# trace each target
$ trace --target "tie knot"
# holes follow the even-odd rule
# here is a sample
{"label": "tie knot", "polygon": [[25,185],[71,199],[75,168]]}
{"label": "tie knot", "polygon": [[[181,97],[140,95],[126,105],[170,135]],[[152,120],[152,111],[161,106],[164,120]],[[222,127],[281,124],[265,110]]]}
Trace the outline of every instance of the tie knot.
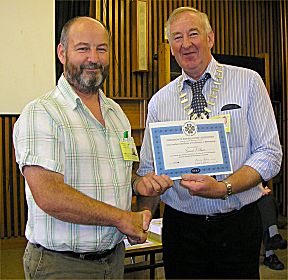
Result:
{"label": "tie knot", "polygon": [[205,74],[201,80],[199,80],[204,82],[204,85],[208,79],[212,77],[211,76],[210,73],[205,73]]}
{"label": "tie knot", "polygon": [[192,86],[197,84],[197,85],[201,84],[206,85],[204,84],[208,81],[207,80],[211,78],[211,77],[210,73],[204,73],[206,74],[202,77],[203,78],[195,82],[192,82],[189,80],[184,81],[190,86],[192,87]]}
{"label": "tie knot", "polygon": [[211,74],[209,73],[205,73],[204,77],[203,75],[203,81],[205,78],[206,82],[210,77],[211,79]]}
{"label": "tie knot", "polygon": [[205,112],[205,108],[207,105],[207,103],[203,94],[202,95],[202,90],[206,82],[211,76],[209,73],[206,73],[203,77],[203,78],[193,83],[192,84],[189,80],[188,82],[186,81],[191,87],[193,94],[193,98],[191,104],[191,108],[193,109],[193,113],[198,115],[198,118],[202,113],[206,115],[208,114]]}
{"label": "tie knot", "polygon": [[203,78],[193,83],[190,82],[192,81],[186,80],[186,82],[189,86],[190,84],[193,94],[193,95],[197,95],[201,94],[203,88],[206,82],[211,76],[209,73],[206,73],[203,77]]}
{"label": "tie knot", "polygon": [[196,89],[197,92],[201,91],[205,84],[207,80],[211,77],[210,73],[204,73],[206,74],[202,77],[203,78],[195,82],[192,82],[189,80],[184,81],[190,86],[191,86],[191,87],[194,93],[195,89]]}

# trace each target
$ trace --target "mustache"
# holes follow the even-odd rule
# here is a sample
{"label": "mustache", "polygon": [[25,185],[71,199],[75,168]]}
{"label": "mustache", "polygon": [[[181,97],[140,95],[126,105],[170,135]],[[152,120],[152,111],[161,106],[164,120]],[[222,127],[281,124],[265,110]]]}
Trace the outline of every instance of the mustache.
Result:
{"label": "mustache", "polygon": [[99,69],[103,71],[104,71],[104,66],[102,64],[98,63],[90,63],[88,64],[84,64],[80,65],[80,68],[81,70],[86,69],[94,70]]}

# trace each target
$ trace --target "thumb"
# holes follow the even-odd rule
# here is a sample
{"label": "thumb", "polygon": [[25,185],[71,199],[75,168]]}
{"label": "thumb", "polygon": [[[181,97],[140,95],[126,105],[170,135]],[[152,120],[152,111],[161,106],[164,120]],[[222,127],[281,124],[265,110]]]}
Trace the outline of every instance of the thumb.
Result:
{"label": "thumb", "polygon": [[127,236],[128,242],[131,244],[129,245],[134,245],[139,243],[140,238],[133,238],[129,236]]}
{"label": "thumb", "polygon": [[146,231],[150,228],[149,227],[152,217],[151,211],[147,210],[145,210],[140,213],[142,213],[143,225],[143,230]]}
{"label": "thumb", "polygon": [[182,174],[181,176],[182,178],[181,179],[186,181],[195,180],[196,180],[194,174]]}

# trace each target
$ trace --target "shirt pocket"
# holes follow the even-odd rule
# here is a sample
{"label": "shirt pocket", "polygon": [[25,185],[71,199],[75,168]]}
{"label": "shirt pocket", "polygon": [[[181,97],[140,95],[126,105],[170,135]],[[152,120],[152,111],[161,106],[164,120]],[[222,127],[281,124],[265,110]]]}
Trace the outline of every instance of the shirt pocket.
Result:
{"label": "shirt pocket", "polygon": [[231,133],[227,133],[228,143],[229,143],[229,147],[233,148],[238,147],[242,147],[246,145],[248,133],[248,129],[247,116],[245,111],[241,108],[227,110],[220,112],[223,114],[230,114]]}
{"label": "shirt pocket", "polygon": [[110,134],[109,135],[106,140],[107,140],[107,145],[109,146],[110,154],[110,158],[113,158],[115,168],[117,169],[112,172],[118,173],[117,174],[117,181],[118,181],[120,185],[126,185],[130,183],[131,177],[131,173],[132,169],[133,161],[129,160],[124,160],[120,144],[120,141],[123,141],[124,130],[125,131],[129,130],[127,129],[119,129],[121,130],[116,130],[114,131],[110,130],[106,132]]}

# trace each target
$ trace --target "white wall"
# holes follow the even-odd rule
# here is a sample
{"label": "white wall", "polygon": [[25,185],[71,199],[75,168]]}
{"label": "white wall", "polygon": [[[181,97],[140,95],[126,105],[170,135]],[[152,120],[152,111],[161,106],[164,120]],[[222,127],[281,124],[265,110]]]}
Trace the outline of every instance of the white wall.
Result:
{"label": "white wall", "polygon": [[47,92],[55,86],[55,53],[54,49],[55,43],[55,9],[54,0],[0,0],[0,32],[1,36],[0,47],[0,80],[1,84],[0,93],[0,113],[20,113],[25,105],[30,101]]}

